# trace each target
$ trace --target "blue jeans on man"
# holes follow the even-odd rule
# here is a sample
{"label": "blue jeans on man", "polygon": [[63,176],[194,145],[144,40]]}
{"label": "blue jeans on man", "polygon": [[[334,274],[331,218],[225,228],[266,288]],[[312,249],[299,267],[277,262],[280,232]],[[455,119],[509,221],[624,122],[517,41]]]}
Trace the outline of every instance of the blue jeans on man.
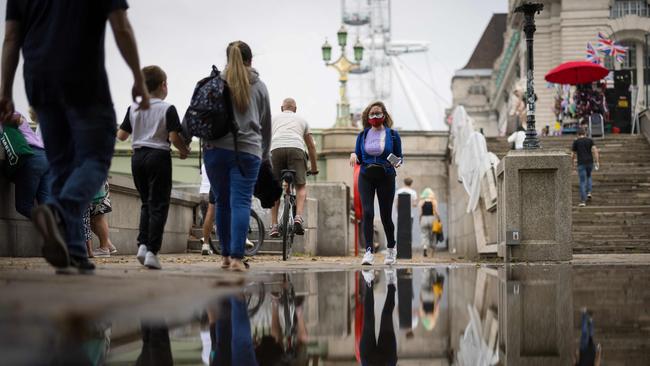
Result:
{"label": "blue jeans on man", "polygon": [[587,195],[592,192],[592,176],[593,164],[580,164],[577,166],[579,178],[580,196],[580,202],[587,202]]}
{"label": "blue jeans on man", "polygon": [[34,206],[35,199],[40,204],[44,203],[50,198],[50,182],[49,165],[46,156],[45,150],[35,146],[31,146],[34,155],[29,155],[21,156],[20,160],[24,160],[13,176],[12,180],[15,186],[15,205],[16,211],[27,218],[31,218],[31,212]]}
{"label": "blue jeans on man", "polygon": [[112,105],[74,106],[66,105],[63,102],[34,106],[40,124],[52,176],[51,197],[46,203],[55,209],[61,218],[70,257],[86,258],[87,254],[83,231],[82,214],[107,179],[115,144],[116,128],[116,118]]}
{"label": "blue jeans on man", "polygon": [[217,230],[221,247],[221,256],[238,259],[243,259],[247,232],[249,228],[251,203],[261,163],[261,159],[255,155],[239,152],[239,166],[237,162],[235,151],[217,148],[204,149],[204,161],[212,189],[216,197],[216,220]]}

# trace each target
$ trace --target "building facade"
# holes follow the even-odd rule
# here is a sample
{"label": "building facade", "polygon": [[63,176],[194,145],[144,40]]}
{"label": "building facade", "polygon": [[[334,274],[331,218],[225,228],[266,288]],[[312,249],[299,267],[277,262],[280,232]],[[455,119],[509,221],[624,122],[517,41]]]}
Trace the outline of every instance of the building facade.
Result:
{"label": "building facade", "polygon": [[[556,97],[559,89],[544,80],[544,76],[553,68],[564,62],[576,60],[585,60],[588,42],[598,47],[598,32],[628,48],[623,62],[617,62],[611,57],[604,57],[604,66],[613,71],[605,91],[608,112],[606,117],[613,126],[619,126],[624,131],[628,128],[637,103],[637,113],[648,107],[650,99],[650,64],[648,35],[650,31],[650,6],[647,0],[535,0],[544,5],[543,11],[535,17],[536,31],[534,40],[535,90],[537,95],[536,118],[538,131],[549,125],[552,129],[558,119],[556,112]],[[468,65],[457,72],[452,82],[454,105],[462,104],[487,136],[503,135],[513,130],[524,118],[519,118],[517,111],[525,88],[526,52],[525,37],[522,30],[523,15],[513,12],[524,1],[520,0],[509,0],[508,15],[496,14],[488,26]],[[500,49],[491,65],[481,64],[481,71],[470,67],[476,54],[485,53],[483,39],[496,28],[493,24],[496,18],[502,16],[505,24],[500,41],[493,41],[487,46]],[[486,97],[478,97],[472,92],[479,89],[478,84],[489,88]],[[633,101],[635,92],[639,96]]]}

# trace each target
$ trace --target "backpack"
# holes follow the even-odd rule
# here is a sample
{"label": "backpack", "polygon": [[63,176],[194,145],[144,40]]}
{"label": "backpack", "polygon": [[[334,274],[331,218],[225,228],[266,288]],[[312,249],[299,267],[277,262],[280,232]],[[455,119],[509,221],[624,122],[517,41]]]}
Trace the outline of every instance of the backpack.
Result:
{"label": "backpack", "polygon": [[207,140],[212,140],[220,138],[226,135],[230,132],[236,140],[238,130],[238,126],[233,117],[232,105],[229,90],[225,80],[220,77],[220,71],[213,64],[211,74],[197,83],[192,96],[190,104],[183,118],[182,126],[188,135],[197,137]]}

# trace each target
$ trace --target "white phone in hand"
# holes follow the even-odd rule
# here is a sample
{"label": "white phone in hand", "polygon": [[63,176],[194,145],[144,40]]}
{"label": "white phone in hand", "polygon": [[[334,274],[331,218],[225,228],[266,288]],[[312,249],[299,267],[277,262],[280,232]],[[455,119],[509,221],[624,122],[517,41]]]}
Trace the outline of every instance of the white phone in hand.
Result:
{"label": "white phone in hand", "polygon": [[392,153],[387,157],[387,160],[395,167],[396,167],[401,163],[401,159]]}

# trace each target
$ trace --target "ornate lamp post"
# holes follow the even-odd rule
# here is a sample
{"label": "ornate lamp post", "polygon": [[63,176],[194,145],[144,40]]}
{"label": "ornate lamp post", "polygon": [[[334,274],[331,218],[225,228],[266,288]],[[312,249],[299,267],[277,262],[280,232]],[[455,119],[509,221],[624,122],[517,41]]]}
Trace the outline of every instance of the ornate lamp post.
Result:
{"label": "ornate lamp post", "polygon": [[326,40],[322,47],[322,56],[326,66],[331,66],[338,70],[340,86],[339,89],[340,98],[337,107],[337,118],[335,127],[350,127],[352,123],[350,116],[350,106],[347,94],[347,87],[348,75],[350,71],[358,68],[363,57],[364,47],[358,39],[356,43],[353,47],[354,55],[354,62],[349,60],[346,56],[346,48],[348,32],[342,25],[337,34],[338,45],[341,47],[341,56],[335,62],[331,62],[332,51],[332,47]]}
{"label": "ornate lamp post", "polygon": [[533,51],[533,37],[536,30],[534,16],[543,10],[543,4],[527,2],[516,8],[514,12],[520,12],[524,14],[524,20],[523,29],[526,36],[527,74],[527,89],[526,93],[527,109],[527,121],[526,138],[524,142],[524,149],[539,149],[540,145],[535,126],[535,106],[536,98],[534,90],[534,77],[533,72],[534,68]]}

